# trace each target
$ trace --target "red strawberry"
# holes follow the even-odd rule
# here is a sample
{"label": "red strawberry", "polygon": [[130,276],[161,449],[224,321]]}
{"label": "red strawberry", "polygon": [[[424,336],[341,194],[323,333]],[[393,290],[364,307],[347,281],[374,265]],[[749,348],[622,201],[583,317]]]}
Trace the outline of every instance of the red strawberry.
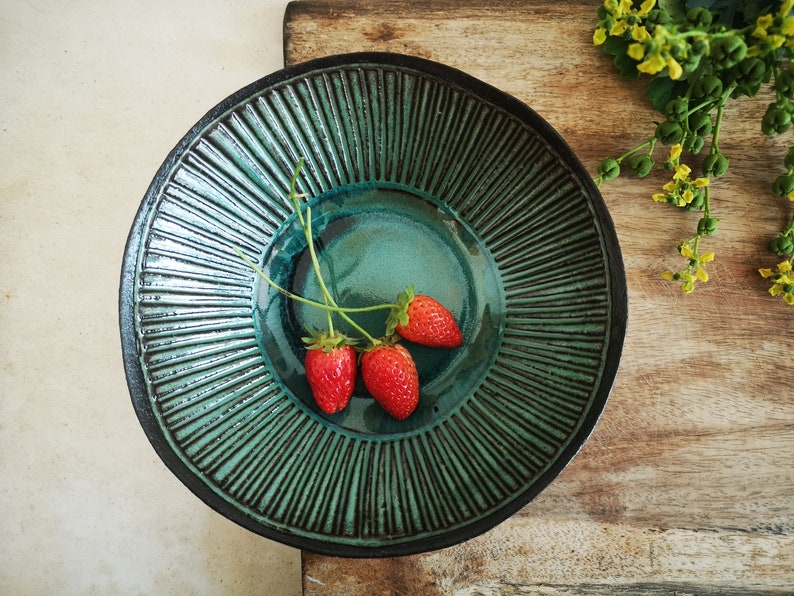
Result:
{"label": "red strawberry", "polygon": [[330,336],[323,334],[316,334],[312,337],[303,340],[309,344],[305,360],[305,373],[314,398],[320,409],[327,414],[334,414],[344,409],[348,404],[354,389],[357,371],[357,353],[353,346],[345,343],[345,336],[338,335]]}
{"label": "red strawberry", "polygon": [[361,371],[363,380],[367,389],[375,399],[391,416],[398,420],[404,420],[413,413],[418,404],[419,394],[419,382],[417,370],[414,361],[407,349],[398,344],[381,344],[364,353],[361,358]]}
{"label": "red strawberry", "polygon": [[387,335],[395,331],[403,338],[418,344],[432,347],[453,348],[460,346],[463,341],[462,334],[451,312],[435,299],[425,295],[413,295],[413,288],[409,287],[398,298],[397,306],[392,312],[387,323]]}

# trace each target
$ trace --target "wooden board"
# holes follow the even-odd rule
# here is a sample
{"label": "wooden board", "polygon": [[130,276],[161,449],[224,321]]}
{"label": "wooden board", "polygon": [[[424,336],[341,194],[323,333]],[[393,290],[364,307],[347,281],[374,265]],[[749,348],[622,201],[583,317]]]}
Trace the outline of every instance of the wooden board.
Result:
{"label": "wooden board", "polygon": [[[794,309],[771,297],[756,270],[778,262],[766,246],[791,217],[791,205],[776,198],[768,186],[782,168],[782,158],[793,137],[769,139],[760,135],[760,120],[770,97],[739,100],[727,110],[720,146],[732,159],[730,172],[713,187],[713,211],[721,220],[719,235],[707,242],[718,255],[710,270],[711,279],[688,297],[660,277],[660,271],[681,265],[675,244],[693,235],[698,216],[650,200],[670,176],[662,170],[641,181],[621,178],[601,188],[621,241],[629,288],[629,326],[622,362],[610,401],[589,442],[554,483],[514,517],[479,538],[439,552],[388,560],[344,560],[304,553],[304,591],[309,594],[520,594],[786,594],[794,592],[794,403],[790,376],[794,343]],[[466,71],[525,101],[562,134],[592,173],[602,158],[623,153],[648,137],[658,116],[645,101],[643,81],[621,81],[608,59],[591,41],[597,3],[588,1],[391,2],[299,0],[287,6],[284,25],[285,63],[293,64],[324,55],[357,51],[395,51],[429,58]]]}

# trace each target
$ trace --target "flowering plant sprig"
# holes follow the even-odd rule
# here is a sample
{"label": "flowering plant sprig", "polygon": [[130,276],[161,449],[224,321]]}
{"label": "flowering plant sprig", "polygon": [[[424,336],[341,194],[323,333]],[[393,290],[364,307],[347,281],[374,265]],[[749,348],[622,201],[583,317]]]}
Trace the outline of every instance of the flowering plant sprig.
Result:
{"label": "flowering plant sprig", "polygon": [[[774,101],[769,104],[760,124],[761,132],[768,136],[783,134],[791,129],[794,108],[794,0],[603,0],[592,41],[614,57],[614,63],[623,78],[636,78],[643,74],[650,76],[647,95],[653,107],[661,112],[663,119],[656,123],[651,136],[621,156],[602,160],[595,181],[599,186],[627,171],[640,178],[647,176],[657,164],[655,153],[657,145],[669,147],[669,152],[658,164],[673,172],[672,179],[651,197],[658,202],[701,213],[694,236],[678,244],[678,250],[687,263],[679,272],[664,271],[661,277],[679,283],[685,293],[692,293],[696,282],[709,280],[704,265],[714,260],[714,252],[700,253],[702,238],[716,234],[719,219],[712,216],[712,183],[728,171],[731,159],[720,150],[720,137],[726,103],[741,96],[754,97],[765,84],[774,91]],[[773,190],[781,198],[794,202],[794,145],[784,159],[786,171],[774,181]],[[782,271],[779,264],[776,270],[760,269],[761,276],[774,282],[769,294],[783,297],[787,303],[794,303],[788,290],[790,270]],[[771,242],[771,250],[791,265],[794,261],[794,221]],[[693,175],[692,167],[681,160],[684,152],[691,156],[703,154],[700,175]]]}

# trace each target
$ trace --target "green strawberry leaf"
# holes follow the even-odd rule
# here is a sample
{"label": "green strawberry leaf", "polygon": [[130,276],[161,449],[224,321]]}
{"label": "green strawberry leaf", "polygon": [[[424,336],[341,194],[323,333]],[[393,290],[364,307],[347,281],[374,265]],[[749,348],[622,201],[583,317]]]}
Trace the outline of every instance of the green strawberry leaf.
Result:
{"label": "green strawberry leaf", "polygon": [[409,305],[414,298],[414,290],[413,286],[407,286],[404,292],[398,295],[394,308],[392,308],[386,322],[385,338],[394,335],[398,325],[405,326],[409,323],[409,317],[407,313],[407,309]]}
{"label": "green strawberry leaf", "polygon": [[349,337],[337,331],[330,335],[328,332],[306,327],[307,332],[311,335],[300,338],[306,345],[307,350],[312,350],[321,349],[327,353],[336,348],[340,348],[346,345],[355,346],[359,341],[358,339]]}

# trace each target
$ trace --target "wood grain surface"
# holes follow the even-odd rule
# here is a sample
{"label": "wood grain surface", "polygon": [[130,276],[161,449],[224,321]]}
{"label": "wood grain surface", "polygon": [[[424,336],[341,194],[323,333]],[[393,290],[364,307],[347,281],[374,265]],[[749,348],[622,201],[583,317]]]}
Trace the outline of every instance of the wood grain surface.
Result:
{"label": "wood grain surface", "polygon": [[[736,100],[727,111],[720,146],[731,158],[730,172],[712,188],[713,215],[721,219],[719,234],[706,243],[718,255],[710,270],[711,279],[688,296],[660,277],[661,270],[680,267],[676,243],[693,235],[698,216],[650,200],[670,175],[660,170],[643,180],[619,179],[601,188],[618,232],[627,274],[629,297],[629,327],[620,368],[610,401],[590,440],[554,483],[518,514],[482,536],[443,551],[395,559],[345,560],[304,553],[304,592],[310,594],[794,594],[794,404],[791,366],[794,353],[794,309],[769,296],[757,268],[773,266],[779,259],[768,251],[768,243],[791,217],[791,205],[776,198],[769,188],[793,135],[770,140],[760,134],[760,120],[770,97]],[[463,70],[523,100],[556,128],[593,174],[601,158],[621,154],[646,138],[659,117],[644,100],[644,81],[621,81],[607,56],[591,44],[597,1],[374,2],[363,0],[299,0],[288,5],[284,23],[285,63],[293,64],[324,55],[360,51],[392,51],[429,58]]]}

